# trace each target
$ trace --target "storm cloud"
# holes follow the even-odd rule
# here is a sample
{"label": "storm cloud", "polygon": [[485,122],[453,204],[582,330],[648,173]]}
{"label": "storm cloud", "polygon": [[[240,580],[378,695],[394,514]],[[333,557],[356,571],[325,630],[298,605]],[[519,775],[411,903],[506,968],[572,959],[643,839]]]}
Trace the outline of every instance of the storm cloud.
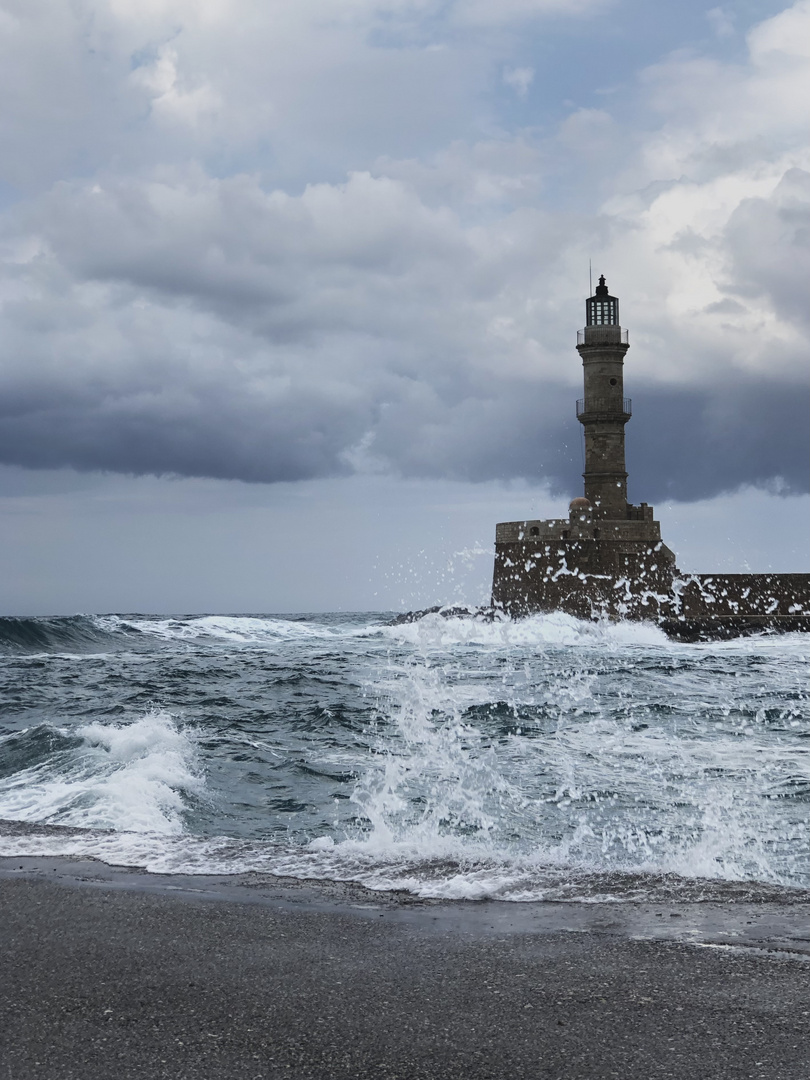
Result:
{"label": "storm cloud", "polygon": [[[475,481],[523,478],[565,492],[581,484],[581,434],[572,409],[582,379],[574,332],[582,324],[588,256],[621,299],[623,323],[632,329],[625,384],[636,405],[627,440],[633,488],[647,498],[699,499],[752,484],[807,491],[806,283],[810,260],[810,157],[806,142],[806,103],[795,94],[809,67],[810,5],[802,1],[752,29],[738,59],[672,55],[635,73],[621,110],[579,108],[540,129],[524,113],[544,81],[528,74],[514,88],[510,65],[521,30],[563,10],[571,20],[603,5],[536,3],[430,5],[359,2],[329,13],[325,4],[165,3],[88,2],[48,23],[52,5],[12,5],[7,13],[5,88],[25,104],[0,132],[12,192],[1,219],[0,462],[24,466],[273,482],[365,473]],[[515,97],[495,118],[494,94]],[[15,48],[28,55],[28,66],[12,61]]]}

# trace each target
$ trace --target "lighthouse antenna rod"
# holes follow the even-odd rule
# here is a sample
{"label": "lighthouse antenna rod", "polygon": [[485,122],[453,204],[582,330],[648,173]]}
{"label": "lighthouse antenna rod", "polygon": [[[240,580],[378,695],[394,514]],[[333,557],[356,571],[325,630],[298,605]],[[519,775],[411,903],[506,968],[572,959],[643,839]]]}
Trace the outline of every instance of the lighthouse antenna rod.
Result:
{"label": "lighthouse antenna rod", "polygon": [[589,259],[589,296],[593,295],[592,280],[592,268],[591,259]]}

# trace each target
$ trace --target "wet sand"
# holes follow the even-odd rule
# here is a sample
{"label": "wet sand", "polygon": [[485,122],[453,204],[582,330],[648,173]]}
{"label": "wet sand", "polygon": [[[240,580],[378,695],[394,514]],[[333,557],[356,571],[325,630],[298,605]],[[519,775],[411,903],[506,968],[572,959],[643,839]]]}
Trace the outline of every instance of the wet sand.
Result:
{"label": "wet sand", "polygon": [[804,1080],[810,1077],[810,917],[804,903],[652,905],[437,903],[331,883],[304,883],[249,875],[229,878],[157,876],[69,859],[0,859],[0,1080],[94,1080],[322,1078],[361,1080],[368,1078],[521,1078],[650,1080],[654,1078]]}

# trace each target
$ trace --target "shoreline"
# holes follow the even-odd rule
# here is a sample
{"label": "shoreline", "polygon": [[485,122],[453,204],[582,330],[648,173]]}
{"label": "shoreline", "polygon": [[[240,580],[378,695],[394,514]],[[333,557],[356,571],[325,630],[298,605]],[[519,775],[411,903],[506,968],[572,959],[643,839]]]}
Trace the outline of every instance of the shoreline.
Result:
{"label": "shoreline", "polygon": [[407,894],[375,893],[359,885],[250,875],[220,876],[155,875],[83,859],[26,856],[0,858],[0,1077],[16,1080],[122,1080],[259,1078],[479,1080],[507,1077],[576,1080],[676,1078],[806,1080],[810,1043],[810,920],[807,903],[606,904],[422,900]]}
{"label": "shoreline", "polygon": [[110,865],[92,857],[28,856],[0,856],[0,891],[6,882],[21,879],[69,888],[141,893],[203,903],[232,903],[288,910],[304,907],[320,913],[372,918],[381,911],[395,923],[421,925],[425,930],[478,935],[540,933],[593,933],[611,937],[785,953],[810,959],[810,895],[801,889],[775,900],[642,901],[633,899],[612,902],[560,901],[449,900],[419,897],[407,891],[375,890],[356,882],[327,879],[307,879],[254,872],[235,874],[163,874],[132,867]]}

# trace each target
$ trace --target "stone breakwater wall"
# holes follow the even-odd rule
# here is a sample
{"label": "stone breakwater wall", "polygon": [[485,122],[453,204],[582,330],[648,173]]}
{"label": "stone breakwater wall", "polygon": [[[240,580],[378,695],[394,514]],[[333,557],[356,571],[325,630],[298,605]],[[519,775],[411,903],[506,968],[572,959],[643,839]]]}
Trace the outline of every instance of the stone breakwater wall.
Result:
{"label": "stone breakwater wall", "polygon": [[673,580],[672,614],[659,620],[663,629],[671,636],[687,640],[698,640],[705,638],[732,637],[761,630],[794,631],[810,632],[810,574],[702,574],[698,575],[681,575]]}
{"label": "stone breakwater wall", "polygon": [[682,574],[670,565],[662,565],[650,558],[634,561],[624,573],[594,572],[591,568],[601,560],[584,557],[574,543],[552,556],[535,544],[521,542],[497,545],[493,586],[493,606],[515,617],[541,612],[562,611],[582,619],[621,618],[656,621],[676,635],[686,637],[733,634],[764,628],[810,630],[810,574]]}
{"label": "stone breakwater wall", "polygon": [[660,543],[622,542],[620,552],[617,544],[571,536],[549,545],[543,538],[503,542],[500,534],[496,543],[492,603],[509,615],[518,617],[538,612],[562,611],[583,619],[611,617],[622,618],[653,619],[673,615],[672,599],[673,566],[659,553]]}
{"label": "stone breakwater wall", "polygon": [[753,616],[770,617],[810,616],[810,574],[698,574],[678,576],[673,582],[673,615],[689,618]]}

